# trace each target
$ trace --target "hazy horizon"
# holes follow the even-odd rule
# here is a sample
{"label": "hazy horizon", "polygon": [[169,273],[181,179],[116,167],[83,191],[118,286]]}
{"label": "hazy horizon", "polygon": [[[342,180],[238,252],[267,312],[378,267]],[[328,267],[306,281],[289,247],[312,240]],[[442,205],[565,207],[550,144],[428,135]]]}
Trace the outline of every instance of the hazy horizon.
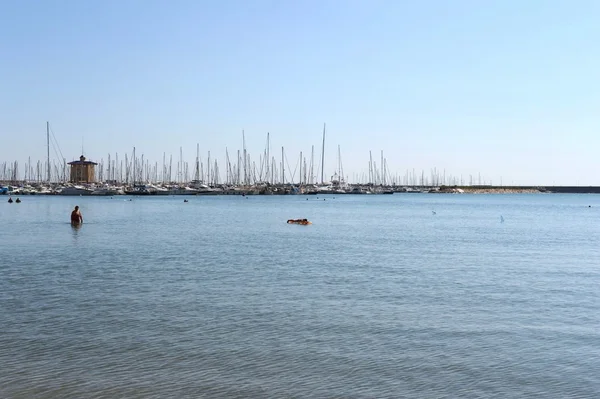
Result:
{"label": "hazy horizon", "polygon": [[162,165],[163,153],[176,164],[182,147],[184,161],[193,167],[197,143],[204,163],[209,150],[225,176],[225,148],[234,160],[242,146],[242,130],[251,159],[258,162],[270,133],[271,153],[280,163],[282,146],[292,170],[301,152],[309,163],[313,144],[316,168],[320,160],[323,123],[327,123],[325,180],[336,172],[339,144],[345,177],[354,180],[368,173],[369,150],[378,166],[383,149],[390,175],[404,176],[407,171],[429,175],[433,169],[460,178],[468,185],[470,175],[487,183],[510,185],[600,185],[600,177],[595,173],[600,104],[599,57],[593,46],[600,37],[600,3],[589,1],[481,2],[465,0],[452,2],[354,1],[257,2],[229,1],[214,3],[183,0],[173,2],[132,0],[95,3],[68,1],[0,3],[0,25],[3,81],[0,98],[0,165],[17,161],[22,169],[30,156],[33,162],[46,160],[46,121],[50,121],[60,152],[51,147],[52,162],[77,160],[83,148],[86,157],[98,163],[117,153],[121,159],[135,148],[137,155]]}

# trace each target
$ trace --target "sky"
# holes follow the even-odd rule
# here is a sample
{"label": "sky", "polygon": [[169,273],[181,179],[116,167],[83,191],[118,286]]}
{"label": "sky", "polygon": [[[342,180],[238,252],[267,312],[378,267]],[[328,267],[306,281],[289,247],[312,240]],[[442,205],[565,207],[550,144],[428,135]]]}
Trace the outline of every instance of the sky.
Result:
{"label": "sky", "polygon": [[83,154],[94,162],[133,153],[162,164],[163,154],[178,161],[181,147],[185,161],[194,163],[197,143],[204,162],[208,152],[224,164],[226,147],[231,155],[242,148],[242,130],[250,156],[257,161],[270,134],[271,150],[279,163],[282,146],[291,166],[314,145],[316,158],[320,156],[323,126],[326,122],[325,175],[330,177],[338,167],[338,144],[345,177],[356,180],[368,173],[370,150],[378,165],[383,149],[390,175],[405,175],[407,170],[430,174],[433,168],[468,181],[471,174],[491,184],[540,185],[599,185],[600,113],[600,1],[502,0],[405,1],[399,0],[206,1],[196,0],[14,1],[0,0],[0,163],[46,160],[46,120],[61,151],[51,148],[52,162],[59,162],[61,152],[68,162]]}

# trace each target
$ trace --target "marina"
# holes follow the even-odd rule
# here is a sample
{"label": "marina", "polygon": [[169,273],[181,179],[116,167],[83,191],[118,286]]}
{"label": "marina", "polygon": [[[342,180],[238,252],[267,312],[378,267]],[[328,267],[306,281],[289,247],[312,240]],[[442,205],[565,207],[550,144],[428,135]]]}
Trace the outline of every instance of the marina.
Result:
{"label": "marina", "polygon": [[318,185],[302,185],[284,184],[272,185],[267,183],[247,186],[223,185],[208,186],[204,185],[196,186],[193,182],[188,185],[184,184],[138,184],[130,186],[101,183],[95,184],[27,183],[23,182],[19,183],[5,182],[1,189],[0,194],[11,195],[53,195],[76,196],[112,196],[123,195],[146,196],[199,195],[197,196],[220,195],[307,195],[332,194],[336,195],[349,194],[392,194],[396,192],[428,192],[436,188],[413,188],[390,186],[354,185],[341,186],[334,184],[322,186]]}
{"label": "marina", "polygon": [[[225,148],[225,160],[216,159],[208,150],[205,163],[200,154],[200,144],[196,145],[196,160],[191,164],[184,160],[182,147],[178,159],[174,164],[172,155],[163,154],[162,164],[152,163],[134,148],[131,153],[120,158],[118,153],[96,162],[89,160],[82,154],[78,160],[67,162],[60,149],[59,144],[47,121],[46,126],[46,138],[47,160],[32,162],[30,158],[22,168],[17,161],[0,163],[0,195],[63,195],[67,196],[166,195],[286,195],[353,194],[440,193],[462,194],[469,193],[600,193],[600,187],[562,186],[495,186],[480,175],[455,176],[433,167],[427,174],[423,169],[418,174],[415,169],[407,170],[402,174],[392,172],[382,150],[379,163],[373,159],[373,153],[369,151],[366,173],[355,174],[352,179],[344,173],[341,146],[337,146],[335,165],[326,164],[326,123],[323,127],[320,155],[315,158],[315,145],[311,146],[310,158],[301,151],[292,166],[283,146],[277,160],[271,148],[271,135],[267,133],[265,150],[257,156],[252,156],[246,147],[246,135],[242,132],[243,148],[234,152],[235,157],[230,157],[229,149]],[[51,157],[50,148],[55,150],[55,158]]]}
{"label": "marina", "polygon": [[78,160],[67,162],[49,122],[46,122],[46,160],[33,161],[29,158],[23,167],[18,161],[0,161],[0,193],[14,195],[112,196],[117,195],[299,195],[338,194],[391,194],[399,192],[445,192],[447,186],[482,185],[481,175],[475,178],[471,175],[466,179],[461,176],[454,176],[434,167],[428,174],[423,170],[418,173],[415,169],[407,170],[402,174],[392,172],[383,151],[380,152],[380,161],[374,160],[372,151],[368,152],[368,161],[364,172],[348,176],[343,167],[341,145],[336,146],[335,162],[326,161],[326,149],[327,125],[323,125],[321,145],[317,155],[313,144],[309,156],[301,151],[296,155],[288,154],[284,147],[273,152],[271,134],[267,132],[264,150],[256,155],[249,152],[246,146],[246,134],[242,131],[242,148],[231,153],[225,148],[224,159],[219,159],[209,150],[205,161],[200,154],[200,144],[196,144],[196,156],[193,162],[186,162],[181,146],[178,159],[174,161],[172,155],[163,154],[162,162],[152,162],[135,148],[123,156],[109,154],[97,162],[87,159],[82,153]]}

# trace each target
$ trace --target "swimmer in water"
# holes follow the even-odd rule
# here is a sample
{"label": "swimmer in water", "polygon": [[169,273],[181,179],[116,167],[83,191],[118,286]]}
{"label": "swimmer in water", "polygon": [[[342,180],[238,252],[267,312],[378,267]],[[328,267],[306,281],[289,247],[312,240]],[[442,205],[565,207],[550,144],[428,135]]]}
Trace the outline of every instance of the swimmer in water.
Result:
{"label": "swimmer in water", "polygon": [[78,206],[75,206],[75,207],[71,214],[71,224],[74,225],[78,225],[83,223],[83,218]]}

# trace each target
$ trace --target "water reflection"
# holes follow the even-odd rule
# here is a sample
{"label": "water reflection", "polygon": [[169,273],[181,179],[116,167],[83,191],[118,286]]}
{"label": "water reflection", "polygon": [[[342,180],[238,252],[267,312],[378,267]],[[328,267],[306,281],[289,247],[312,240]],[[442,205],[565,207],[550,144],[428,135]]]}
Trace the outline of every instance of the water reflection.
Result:
{"label": "water reflection", "polygon": [[74,238],[76,239],[83,224],[84,223],[71,223],[72,233]]}

